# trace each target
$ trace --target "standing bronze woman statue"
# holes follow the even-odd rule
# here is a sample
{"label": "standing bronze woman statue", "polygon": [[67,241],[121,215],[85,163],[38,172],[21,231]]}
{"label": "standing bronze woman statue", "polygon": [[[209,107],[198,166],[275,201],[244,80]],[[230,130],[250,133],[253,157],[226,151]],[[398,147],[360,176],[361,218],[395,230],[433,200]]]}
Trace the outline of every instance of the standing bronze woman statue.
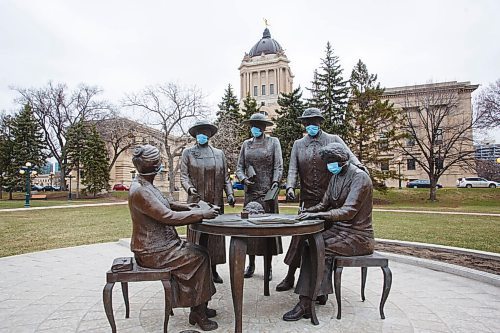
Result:
{"label": "standing bronze woman statue", "polygon": [[[225,155],[222,151],[209,145],[208,141],[217,131],[217,127],[205,121],[197,121],[189,130],[190,135],[197,139],[194,146],[184,150],[182,155],[181,166],[181,181],[183,188],[188,192],[188,203],[196,203],[201,200],[220,207],[220,212],[224,213],[223,191],[227,196],[227,200],[230,205],[234,205],[234,201],[233,190],[229,178]],[[216,265],[223,264],[226,262],[225,238],[221,235],[208,235],[206,244],[200,244],[200,233],[192,230],[188,229],[188,239],[194,243],[205,246],[209,251],[212,268],[213,281],[218,284],[223,282],[216,269]]]}
{"label": "standing bronze woman statue", "polygon": [[[280,143],[278,139],[264,134],[266,127],[274,125],[263,114],[257,113],[251,116],[249,120],[243,122],[251,126],[250,130],[253,138],[245,140],[242,145],[237,165],[236,174],[240,181],[244,183],[245,189],[245,206],[250,202],[254,201],[259,203],[263,206],[266,213],[279,213],[277,196],[265,202],[266,193],[270,190],[279,190],[279,183],[282,177],[283,169],[283,161]],[[248,278],[253,276],[255,268],[255,255],[265,255],[267,247],[270,251],[270,254],[275,255],[282,253],[281,237],[274,238],[252,238],[248,240],[247,254],[249,255],[249,264],[245,271],[245,277]],[[271,268],[269,272],[269,280],[273,279]],[[271,256],[269,256],[266,260],[271,260]]]}
{"label": "standing bronze woman statue", "polygon": [[205,331],[217,329],[218,324],[208,318],[216,316],[216,310],[206,308],[208,302],[216,290],[211,278],[209,259],[206,249],[198,245],[181,240],[174,227],[179,226],[199,223],[204,219],[212,219],[216,217],[218,212],[214,209],[192,211],[189,205],[169,201],[153,184],[154,178],[160,170],[160,151],[151,145],[137,146],[133,155],[133,163],[137,171],[138,175],[130,188],[128,201],[133,227],[131,242],[131,249],[138,264],[143,267],[152,268],[169,268],[173,277],[172,286],[174,291],[173,307],[191,307],[189,322],[194,325],[196,323]]}
{"label": "standing bronze woman statue", "polygon": [[[336,135],[327,133],[321,130],[321,124],[325,120],[320,110],[316,108],[309,108],[303,111],[302,116],[297,119],[302,122],[307,133],[304,137],[294,142],[291,154],[286,189],[287,187],[287,198],[294,200],[295,196],[294,190],[297,186],[297,178],[300,178],[300,208],[306,209],[319,203],[325,194],[329,181],[332,175],[326,168],[326,164],[321,158],[319,154],[320,149],[330,143],[338,143],[344,147],[348,154],[350,163],[359,167],[363,168],[358,160],[340,137]],[[276,287],[276,291],[284,291],[293,288],[295,281],[295,272],[300,266],[301,255],[300,255],[303,244],[303,239],[299,236],[293,236],[285,258],[285,262],[289,267],[286,277]]]}

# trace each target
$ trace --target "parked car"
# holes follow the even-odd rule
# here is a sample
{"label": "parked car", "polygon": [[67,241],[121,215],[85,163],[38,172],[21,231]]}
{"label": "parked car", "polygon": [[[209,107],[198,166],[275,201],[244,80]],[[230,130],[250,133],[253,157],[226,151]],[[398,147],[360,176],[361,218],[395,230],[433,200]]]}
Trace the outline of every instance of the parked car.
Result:
{"label": "parked car", "polygon": [[113,190],[116,191],[128,191],[129,189],[129,187],[123,184],[116,184],[113,186]]}
{"label": "parked car", "polygon": [[244,190],[244,184],[240,182],[233,182],[232,187],[234,188],[232,189],[239,190]]}
{"label": "parked car", "polygon": [[489,188],[487,187],[492,188],[500,187],[500,183],[498,182],[487,180],[483,178],[477,177],[465,177],[461,178],[457,178],[457,187],[468,188],[476,187]]}
{"label": "parked car", "polygon": [[45,186],[44,186],[42,190],[45,191],[59,191],[60,189],[60,187],[59,186],[47,185]]}
{"label": "parked car", "polygon": [[[409,188],[430,188],[430,181],[426,179],[424,180],[414,180],[407,182],[406,187]],[[440,183],[436,184],[436,188],[441,188],[443,187]]]}
{"label": "parked car", "polygon": [[42,191],[44,187],[40,185],[33,184],[31,187],[31,191]]}

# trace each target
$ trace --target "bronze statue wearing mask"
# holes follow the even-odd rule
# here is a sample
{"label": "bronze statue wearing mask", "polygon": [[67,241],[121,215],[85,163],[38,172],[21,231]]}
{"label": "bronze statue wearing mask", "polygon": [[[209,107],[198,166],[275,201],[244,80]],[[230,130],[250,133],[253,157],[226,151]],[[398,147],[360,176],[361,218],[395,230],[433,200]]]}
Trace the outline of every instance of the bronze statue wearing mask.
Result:
{"label": "bronze statue wearing mask", "polygon": [[[321,123],[325,120],[320,110],[316,108],[309,108],[303,111],[302,116],[298,118],[302,123],[305,128],[307,134],[302,138],[294,142],[291,154],[286,187],[287,189],[287,198],[294,200],[295,196],[294,190],[297,184],[297,178],[300,178],[300,208],[308,208],[317,204],[320,202],[327,188],[331,175],[326,168],[326,164],[321,158],[319,154],[320,149],[330,143],[338,143],[342,145],[348,153],[350,162],[355,165],[362,167],[359,161],[339,136],[327,133],[321,130]],[[293,288],[295,280],[295,271],[300,265],[300,251],[303,245],[302,237],[298,236],[293,236],[284,261],[289,267],[286,277],[276,287],[276,291],[284,291]]]}
{"label": "bronze statue wearing mask", "polygon": [[[193,146],[184,150],[181,159],[181,184],[188,194],[188,203],[196,203],[201,200],[220,207],[220,212],[224,214],[224,206],[223,193],[225,192],[227,196],[227,200],[230,205],[234,205],[234,199],[232,186],[229,178],[228,169],[225,156],[222,150],[213,147],[209,144],[209,140],[217,131],[217,127],[206,121],[198,121],[189,129],[189,133],[196,139],[196,144]],[[216,265],[223,264],[226,262],[226,258],[225,237],[221,235],[207,235],[206,244],[200,244],[200,233],[192,230],[188,229],[188,240],[206,247],[210,255],[212,269],[213,279],[216,284],[224,282],[217,272]]]}
{"label": "bronze statue wearing mask", "polygon": [[130,188],[128,201],[133,227],[131,242],[131,247],[138,265],[149,268],[170,268],[173,277],[172,286],[174,292],[173,307],[191,307],[189,318],[191,325],[196,323],[204,330],[213,330],[218,327],[216,322],[207,318],[216,316],[215,310],[207,308],[207,303],[215,292],[215,287],[212,280],[209,256],[205,248],[195,244],[181,240],[177,233],[175,227],[200,222],[204,219],[214,219],[218,213],[215,209],[200,210],[192,211],[190,206],[169,201],[153,184],[154,179],[161,166],[159,149],[151,145],[137,146],[133,155],[133,162],[138,175]]}
{"label": "bronze statue wearing mask", "polygon": [[[373,254],[375,244],[372,223],[372,201],[373,187],[369,175],[358,167],[349,162],[349,153],[341,143],[332,143],[320,149],[319,154],[326,165],[326,169],[332,174],[328,187],[320,203],[304,210],[297,218],[301,220],[308,219],[322,219],[331,224],[322,233],[325,246],[325,269],[317,300],[321,304],[326,303],[327,295],[333,293],[331,267],[334,256],[356,256]],[[307,295],[311,295],[310,290],[311,271],[308,246],[304,246],[299,279],[295,291],[299,296],[299,303],[290,311],[283,316],[283,320],[290,321],[298,320],[309,315],[311,310],[312,300]]]}
{"label": "bronze statue wearing mask", "polygon": [[[280,143],[277,138],[269,136],[264,133],[266,127],[274,124],[262,114],[256,113],[251,116],[249,120],[243,122],[251,126],[250,130],[252,134],[252,138],[245,140],[242,145],[237,165],[236,174],[240,181],[244,183],[245,189],[245,206],[250,202],[254,201],[259,203],[263,206],[266,213],[279,213],[277,196],[269,201],[264,200],[267,193],[271,190],[278,190],[283,171],[283,162]],[[247,254],[249,254],[249,263],[244,276],[247,278],[252,277],[255,269],[255,255],[265,255],[264,250],[268,241],[264,238],[252,238],[248,240]],[[272,243],[270,252],[273,256],[282,253],[281,237],[276,237]],[[272,270],[269,273],[269,280],[272,280]]]}

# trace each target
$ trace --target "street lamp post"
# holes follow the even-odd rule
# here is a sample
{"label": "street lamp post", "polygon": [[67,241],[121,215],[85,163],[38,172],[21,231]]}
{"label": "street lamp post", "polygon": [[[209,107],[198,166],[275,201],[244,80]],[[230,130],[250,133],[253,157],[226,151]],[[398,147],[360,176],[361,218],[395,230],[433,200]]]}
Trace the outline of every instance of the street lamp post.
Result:
{"label": "street lamp post", "polygon": [[31,193],[30,179],[31,175],[35,176],[37,175],[37,171],[32,169],[32,165],[30,162],[26,162],[25,166],[22,166],[19,172],[22,175],[26,175],[26,185],[25,202],[24,207],[29,209],[30,205],[30,191]]}
{"label": "street lamp post", "polygon": [[52,188],[53,182],[52,183],[54,174],[55,173],[51,172],[49,174],[50,183],[50,187]]}
{"label": "street lamp post", "polygon": [[72,200],[72,196],[71,183],[71,179],[74,177],[71,172],[68,174],[69,182],[69,187],[68,200]]}
{"label": "street lamp post", "polygon": [[401,172],[401,165],[403,162],[401,157],[399,157],[396,161],[396,162],[398,166],[398,183],[399,189],[402,189],[402,185]]}

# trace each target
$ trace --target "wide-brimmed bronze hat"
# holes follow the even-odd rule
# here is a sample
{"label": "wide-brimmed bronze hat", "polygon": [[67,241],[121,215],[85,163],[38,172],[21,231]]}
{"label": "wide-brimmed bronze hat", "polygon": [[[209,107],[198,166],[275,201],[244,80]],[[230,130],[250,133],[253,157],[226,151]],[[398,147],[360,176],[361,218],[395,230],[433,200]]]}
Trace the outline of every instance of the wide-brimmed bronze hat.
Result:
{"label": "wide-brimmed bronze hat", "polygon": [[324,120],[325,119],[320,109],[316,108],[308,108],[303,111],[302,116],[298,117],[299,120],[304,120],[314,118],[318,118],[322,120]]}
{"label": "wide-brimmed bronze hat", "polygon": [[188,131],[191,136],[196,137],[197,134],[199,130],[204,129],[208,129],[210,134],[207,136],[211,137],[217,133],[218,128],[214,125],[205,120],[200,120],[195,122],[195,124],[191,127],[190,127]]}
{"label": "wide-brimmed bronze hat", "polygon": [[268,120],[266,116],[264,114],[260,113],[253,113],[255,114],[251,115],[250,119],[246,120],[243,121],[244,124],[259,123],[263,124],[266,126],[271,126],[275,124],[272,121]]}

